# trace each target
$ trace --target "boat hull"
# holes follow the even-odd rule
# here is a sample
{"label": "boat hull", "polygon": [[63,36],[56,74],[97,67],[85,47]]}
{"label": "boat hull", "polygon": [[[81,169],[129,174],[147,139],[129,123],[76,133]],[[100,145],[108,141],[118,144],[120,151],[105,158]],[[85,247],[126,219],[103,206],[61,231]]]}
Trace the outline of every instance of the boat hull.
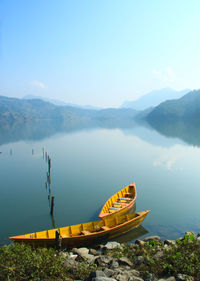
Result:
{"label": "boat hull", "polygon": [[[104,205],[99,215],[99,218],[103,219],[107,217],[116,217],[116,216],[125,214],[134,207],[136,199],[137,196],[135,183],[132,183],[113,195],[113,196],[108,199]],[[126,201],[125,199],[126,194],[130,194],[130,196],[128,196]],[[121,206],[118,208],[116,208],[114,207],[118,205],[114,205],[117,204]],[[123,202],[120,204],[119,201]],[[113,211],[112,208],[115,208]],[[123,197],[124,199],[124,200],[122,199]],[[129,201],[127,201],[128,200],[129,198]],[[121,201],[120,199],[121,197]]]}
{"label": "boat hull", "polygon": [[[10,237],[11,240],[20,243],[28,244],[33,246],[37,246],[54,247],[56,244],[56,231],[60,231],[58,232],[61,233],[61,243],[63,248],[82,247],[101,243],[102,241],[114,238],[127,232],[139,226],[150,211],[145,211],[137,213],[119,216],[118,218],[109,218],[106,220],[101,220],[93,222],[77,225],[71,226],[69,227],[73,230],[79,229],[77,228],[86,229],[82,232],[88,233],[84,235],[81,232],[76,234],[68,234],[68,227],[61,228],[55,229],[48,231],[44,231],[23,235],[12,237]],[[95,228],[99,227],[100,230],[92,232],[90,232],[91,228],[91,223]],[[47,232],[49,233],[47,236]],[[46,237],[49,235],[50,237]],[[65,233],[66,231],[67,235]]]}

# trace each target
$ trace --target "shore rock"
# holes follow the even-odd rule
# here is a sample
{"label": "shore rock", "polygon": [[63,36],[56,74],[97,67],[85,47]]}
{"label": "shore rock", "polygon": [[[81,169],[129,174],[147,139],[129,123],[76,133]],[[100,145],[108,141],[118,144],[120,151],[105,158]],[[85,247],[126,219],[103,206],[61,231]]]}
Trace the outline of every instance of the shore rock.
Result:
{"label": "shore rock", "polygon": [[136,245],[143,246],[145,245],[145,242],[141,240],[137,239],[135,242]]}
{"label": "shore rock", "polygon": [[161,243],[162,241],[160,237],[161,236],[148,236],[150,237],[146,237],[144,240],[144,242],[148,242],[153,240],[158,242]]}
{"label": "shore rock", "polygon": [[168,246],[175,245],[176,245],[176,241],[174,240],[165,240],[164,243],[164,245],[170,245]]}
{"label": "shore rock", "polygon": [[145,281],[143,279],[136,276],[130,276],[123,274],[119,274],[116,278],[117,281]]}
{"label": "shore rock", "polygon": [[85,281],[92,281],[94,278],[99,277],[106,277],[105,273],[104,272],[100,270],[96,270],[96,271],[91,272],[88,278],[85,279]]}
{"label": "shore rock", "polygon": [[89,253],[89,249],[85,247],[81,247],[83,248],[74,248],[73,247],[72,252],[79,255],[87,255]]}
{"label": "shore rock", "polygon": [[90,281],[118,281],[116,279],[105,277],[95,277],[97,278],[92,278],[92,280]]}
{"label": "shore rock", "polygon": [[73,254],[77,255],[78,256],[74,259],[77,261],[81,261],[88,260],[89,262],[93,262],[95,258],[95,256],[91,254],[89,254],[89,249],[85,248],[73,248],[72,250]]}
{"label": "shore rock", "polygon": [[152,274],[150,273],[146,276],[145,281],[158,281],[158,279]]}
{"label": "shore rock", "polygon": [[194,281],[194,278],[191,276],[190,276],[183,274],[178,274],[176,278],[176,281]]}
{"label": "shore rock", "polygon": [[196,236],[194,232],[188,231],[190,232],[185,232],[184,237],[185,238],[187,236],[194,236],[192,237],[196,238]]}
{"label": "shore rock", "polygon": [[122,247],[120,243],[116,242],[107,242],[104,247],[107,249],[111,250],[112,249],[118,248],[122,249]]}
{"label": "shore rock", "polygon": [[96,264],[101,267],[109,267],[110,265],[113,260],[114,259],[108,256],[97,256],[99,257],[95,257],[94,262]]}
{"label": "shore rock", "polygon": [[111,269],[107,268],[104,268],[103,272],[104,272],[107,277],[112,277],[115,273],[115,271]]}
{"label": "shore rock", "polygon": [[164,279],[158,279],[158,281],[176,281],[176,278],[172,276],[173,277],[169,277]]}
{"label": "shore rock", "polygon": [[164,256],[164,252],[163,251],[159,251],[152,257],[155,259],[159,259],[163,257]]}
{"label": "shore rock", "polygon": [[143,262],[144,264],[145,258],[142,256],[137,256],[135,260],[135,264],[137,265],[141,265]]}
{"label": "shore rock", "polygon": [[117,261],[113,259],[110,264],[110,268],[113,269],[120,267],[119,266],[119,265],[118,261]]}
{"label": "shore rock", "polygon": [[119,262],[119,265],[127,265],[131,267],[133,266],[133,264],[128,258],[124,257],[123,257],[121,258],[120,258],[118,262]]}
{"label": "shore rock", "polygon": [[91,248],[90,250],[89,248],[89,254],[96,256],[98,256],[100,253],[95,249]]}

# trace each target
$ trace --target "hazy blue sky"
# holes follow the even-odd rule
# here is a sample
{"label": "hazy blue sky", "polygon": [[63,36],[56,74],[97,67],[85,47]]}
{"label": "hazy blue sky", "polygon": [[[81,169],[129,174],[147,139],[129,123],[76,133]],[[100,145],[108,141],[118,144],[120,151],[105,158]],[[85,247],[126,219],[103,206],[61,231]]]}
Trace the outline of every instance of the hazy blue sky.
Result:
{"label": "hazy blue sky", "polygon": [[168,86],[178,90],[186,88],[196,89],[200,87],[200,0],[174,0],[40,0],[0,0],[0,95],[20,97],[30,94],[59,99],[68,102],[80,104],[87,104],[103,106],[120,106],[124,100],[133,100],[153,89],[157,89]]}

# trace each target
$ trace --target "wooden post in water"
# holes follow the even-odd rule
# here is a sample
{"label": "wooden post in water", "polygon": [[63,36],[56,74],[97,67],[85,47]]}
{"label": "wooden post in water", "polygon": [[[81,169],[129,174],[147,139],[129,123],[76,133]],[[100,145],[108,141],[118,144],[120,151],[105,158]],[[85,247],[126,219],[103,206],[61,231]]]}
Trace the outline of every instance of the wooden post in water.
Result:
{"label": "wooden post in water", "polygon": [[54,215],[51,215],[52,228],[55,229],[56,228],[55,224],[55,220]]}
{"label": "wooden post in water", "polygon": [[51,181],[51,177],[48,171],[47,174],[47,181],[50,185]]}
{"label": "wooden post in water", "polygon": [[12,155],[12,149],[10,149],[10,155]]}
{"label": "wooden post in water", "polygon": [[50,194],[48,194],[48,198],[49,206],[50,208]]}
{"label": "wooden post in water", "polygon": [[45,152],[45,159],[47,163],[47,152]]}
{"label": "wooden post in water", "polygon": [[51,164],[51,160],[49,156],[48,157],[48,168],[49,174],[50,176]]}
{"label": "wooden post in water", "polygon": [[34,153],[34,149],[32,149],[32,156]]}
{"label": "wooden post in water", "polygon": [[54,207],[54,196],[52,196],[51,199],[51,212],[50,210],[51,215],[53,215]]}
{"label": "wooden post in water", "polygon": [[59,250],[61,249],[62,245],[62,237],[61,237],[59,232],[57,229],[55,235],[56,239],[55,237],[56,241],[56,249]]}
{"label": "wooden post in water", "polygon": [[49,181],[49,195],[51,192],[51,183]]}
{"label": "wooden post in water", "polygon": [[42,152],[43,158],[44,160],[44,148],[42,148]]}

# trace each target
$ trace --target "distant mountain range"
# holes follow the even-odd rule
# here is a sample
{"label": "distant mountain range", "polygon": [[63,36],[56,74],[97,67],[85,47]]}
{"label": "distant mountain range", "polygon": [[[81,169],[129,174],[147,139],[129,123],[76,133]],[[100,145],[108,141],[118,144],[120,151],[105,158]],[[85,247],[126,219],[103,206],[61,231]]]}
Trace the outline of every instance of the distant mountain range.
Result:
{"label": "distant mountain range", "polygon": [[38,99],[25,99],[9,98],[4,96],[0,96],[0,123],[24,122],[37,120],[55,120],[60,122],[65,126],[72,126],[75,124],[82,125],[87,123],[87,125],[94,123],[104,127],[107,123],[107,126],[116,127],[120,124],[120,126],[130,126],[134,120],[146,120],[151,123],[156,121],[182,119],[200,119],[200,90],[196,90],[190,92],[179,99],[166,101],[153,108],[148,107],[147,109],[140,111],[128,108],[111,108],[98,110],[90,109],[85,109],[77,107],[67,106],[59,106],[49,102]]}
{"label": "distant mountain range", "polygon": [[129,126],[131,122],[133,122],[134,118],[138,111],[131,109],[106,109],[98,110],[84,109],[76,107],[68,106],[58,106],[48,102],[38,99],[21,99],[11,98],[0,96],[0,124],[8,124],[28,122],[39,121],[48,121],[50,120],[59,121],[62,127],[87,126],[93,126],[94,123],[99,126],[105,126],[112,127],[116,127],[120,124],[125,126]]}
{"label": "distant mountain range", "polygon": [[169,100],[162,103],[153,109],[146,117],[147,120],[153,122],[157,120],[161,121],[164,120],[185,120],[183,119],[192,120],[190,119],[200,120],[200,90],[194,90],[185,95],[181,98],[176,100]]}
{"label": "distant mountain range", "polygon": [[132,109],[122,108],[117,109],[111,108],[99,110],[84,109],[68,106],[60,106],[37,99],[26,100],[22,99],[11,98],[0,96],[0,144],[13,140],[26,139],[33,139],[42,138],[60,132],[70,132],[90,128],[119,128],[124,130],[136,127],[138,122],[149,128],[153,128],[160,133],[166,136],[177,137],[191,144],[200,146],[200,132],[199,128],[200,116],[200,90],[190,92],[179,99],[166,101],[154,108],[149,108],[142,111],[137,111]]}
{"label": "distant mountain range", "polygon": [[154,107],[167,100],[177,99],[180,98],[190,91],[191,90],[187,89],[181,91],[177,91],[170,88],[163,88],[165,89],[155,90],[150,92],[146,94],[140,98],[135,101],[127,101],[122,104],[121,108],[131,108],[137,110],[144,110],[150,107]]}
{"label": "distant mountain range", "polygon": [[70,103],[66,103],[62,101],[54,99],[45,98],[40,96],[28,95],[27,95],[23,97],[24,100],[28,100],[39,99],[53,104],[59,106],[67,106],[80,108],[85,109],[99,110],[102,108],[93,106],[87,105],[79,105]]}

